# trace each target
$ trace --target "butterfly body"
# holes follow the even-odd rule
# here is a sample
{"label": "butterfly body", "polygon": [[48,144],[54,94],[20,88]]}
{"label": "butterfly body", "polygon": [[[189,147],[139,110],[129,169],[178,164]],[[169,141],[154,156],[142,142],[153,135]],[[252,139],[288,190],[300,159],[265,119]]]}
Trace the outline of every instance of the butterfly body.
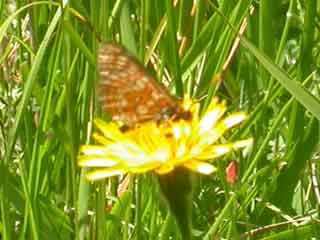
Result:
{"label": "butterfly body", "polygon": [[111,43],[104,43],[100,49],[98,60],[99,69],[101,77],[99,89],[100,93],[99,95],[102,103],[103,110],[109,113],[114,121],[120,121],[126,126],[131,127],[138,123],[149,121],[154,121],[159,122],[171,118],[175,118],[185,112],[180,106],[179,102],[169,94],[165,88],[157,82],[155,78],[146,70],[144,66],[139,63],[137,59],[130,55],[124,48],[117,44]]}

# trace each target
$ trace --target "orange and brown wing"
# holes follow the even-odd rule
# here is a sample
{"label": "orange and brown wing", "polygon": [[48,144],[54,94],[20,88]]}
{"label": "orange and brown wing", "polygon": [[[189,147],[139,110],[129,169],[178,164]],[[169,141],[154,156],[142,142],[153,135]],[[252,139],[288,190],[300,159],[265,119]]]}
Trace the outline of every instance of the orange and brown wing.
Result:
{"label": "orange and brown wing", "polygon": [[121,121],[128,126],[132,126],[136,123],[152,120],[160,120],[163,113],[168,114],[172,114],[176,111],[177,105],[176,101],[168,93],[165,88],[160,85],[133,56],[130,56],[126,50],[117,44],[111,43],[107,43],[102,45],[99,52],[98,61],[101,78],[99,88],[99,94],[103,109],[111,115],[113,120]]}

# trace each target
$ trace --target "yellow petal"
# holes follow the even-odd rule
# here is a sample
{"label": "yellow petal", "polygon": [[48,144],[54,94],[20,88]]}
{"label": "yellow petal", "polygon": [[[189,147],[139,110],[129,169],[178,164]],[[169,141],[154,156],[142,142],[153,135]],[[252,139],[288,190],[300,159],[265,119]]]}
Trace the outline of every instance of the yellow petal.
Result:
{"label": "yellow petal", "polygon": [[163,165],[156,169],[155,170],[156,173],[162,175],[166,174],[174,170],[174,165],[172,165],[166,164],[168,165]]}
{"label": "yellow petal", "polygon": [[104,156],[106,153],[106,148],[104,146],[92,145],[84,145],[80,147],[80,152],[85,155],[90,155],[88,156],[93,155]]}
{"label": "yellow petal", "polygon": [[127,172],[134,173],[138,174],[143,173],[154,170],[155,169],[159,167],[160,166],[160,162],[153,161],[153,162],[148,163],[141,165],[140,165],[136,167],[129,166],[129,167],[125,169],[123,169]]}
{"label": "yellow petal", "polygon": [[172,133],[175,139],[177,140],[188,137],[191,135],[191,127],[189,123],[181,122],[179,122],[172,125]]}
{"label": "yellow petal", "polygon": [[152,159],[154,159],[158,162],[164,163],[169,161],[171,155],[170,148],[169,150],[168,146],[164,145],[165,146],[160,146],[158,150],[153,153],[154,154],[150,155]]}
{"label": "yellow petal", "polygon": [[234,148],[244,148],[252,146],[253,142],[253,139],[252,138],[248,138],[250,139],[242,140],[238,141],[233,143]]}
{"label": "yellow petal", "polygon": [[87,176],[86,176],[88,180],[93,181],[114,176],[117,176],[125,174],[125,171],[121,169],[113,169],[105,168],[107,169],[102,169],[96,170],[87,174]]}
{"label": "yellow petal", "polygon": [[226,127],[226,128],[230,128],[240,123],[246,118],[246,114],[242,112],[237,112],[239,113],[235,113],[229,116],[223,120],[223,122]]}
{"label": "yellow petal", "polygon": [[243,113],[239,112],[231,115],[220,122],[218,122],[217,126],[212,129],[206,129],[206,132],[201,134],[201,132],[198,133],[200,139],[197,145],[202,146],[210,145],[214,143],[230,128],[241,122],[245,119],[246,115]]}
{"label": "yellow petal", "polygon": [[202,160],[210,159],[214,159],[221,156],[226,154],[232,150],[233,148],[232,144],[223,144],[219,145],[215,145],[207,147],[206,149],[196,156],[198,160],[199,159],[204,159]]}
{"label": "yellow petal", "polygon": [[93,133],[93,135],[92,135],[96,142],[102,145],[107,145],[112,142],[110,139],[108,139],[105,137],[97,133]]}
{"label": "yellow petal", "polygon": [[201,135],[206,132],[213,128],[217,122],[221,117],[224,113],[226,109],[224,106],[217,106],[217,107],[207,112],[201,119],[199,123],[199,135]]}
{"label": "yellow petal", "polygon": [[187,94],[185,95],[184,95],[182,104],[182,108],[186,111],[189,111],[192,107],[194,104],[192,100],[188,94]]}
{"label": "yellow petal", "polygon": [[120,130],[118,125],[114,122],[111,122],[107,123],[100,119],[95,119],[95,121],[94,122],[97,127],[103,133],[106,138],[113,140],[118,140],[123,138],[123,134]]}
{"label": "yellow petal", "polygon": [[110,167],[115,166],[118,162],[112,159],[109,159],[102,156],[81,156],[78,161],[78,165],[84,167]]}
{"label": "yellow petal", "polygon": [[187,151],[187,147],[186,144],[182,143],[178,146],[178,147],[176,151],[176,156],[174,157],[179,158],[181,158],[185,155]]}
{"label": "yellow petal", "polygon": [[192,160],[185,163],[184,164],[185,167],[193,171],[203,174],[207,175],[211,174],[216,171],[216,168],[212,165],[208,163],[200,161],[194,160]]}

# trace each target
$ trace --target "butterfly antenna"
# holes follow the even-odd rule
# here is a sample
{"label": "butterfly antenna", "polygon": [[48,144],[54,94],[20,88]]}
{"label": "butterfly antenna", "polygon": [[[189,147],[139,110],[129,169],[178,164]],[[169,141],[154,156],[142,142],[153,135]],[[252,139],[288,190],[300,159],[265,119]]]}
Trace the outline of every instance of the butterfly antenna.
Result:
{"label": "butterfly antenna", "polygon": [[78,13],[79,12],[74,12],[74,16],[88,27],[93,33],[96,39],[100,42],[102,42],[102,38],[100,34],[100,33],[97,32],[90,21],[86,18]]}

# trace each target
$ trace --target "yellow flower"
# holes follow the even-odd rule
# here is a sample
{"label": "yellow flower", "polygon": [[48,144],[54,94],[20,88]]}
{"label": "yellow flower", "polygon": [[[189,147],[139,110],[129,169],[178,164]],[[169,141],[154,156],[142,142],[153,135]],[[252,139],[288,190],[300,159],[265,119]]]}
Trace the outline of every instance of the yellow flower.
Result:
{"label": "yellow flower", "polygon": [[122,132],[119,125],[113,122],[107,123],[99,119],[95,119],[95,124],[101,133],[95,133],[93,136],[98,145],[85,145],[81,146],[78,164],[83,167],[93,167],[98,168],[87,175],[88,180],[95,180],[117,175],[128,173],[144,173],[149,171],[153,171],[158,174],[166,174],[178,167],[182,166],[188,169],[204,174],[211,174],[217,169],[208,162],[233,150],[248,147],[252,144],[252,138],[231,143],[221,143],[221,138],[225,131],[243,121],[246,116],[243,112],[234,113],[224,118],[222,118],[226,110],[225,102],[219,102],[215,97],[203,115],[199,118],[199,103],[194,103],[186,96],[181,106],[186,111],[190,111],[192,118],[187,120],[183,119],[177,120],[169,120],[162,123],[149,122],[143,123],[128,131]]}

